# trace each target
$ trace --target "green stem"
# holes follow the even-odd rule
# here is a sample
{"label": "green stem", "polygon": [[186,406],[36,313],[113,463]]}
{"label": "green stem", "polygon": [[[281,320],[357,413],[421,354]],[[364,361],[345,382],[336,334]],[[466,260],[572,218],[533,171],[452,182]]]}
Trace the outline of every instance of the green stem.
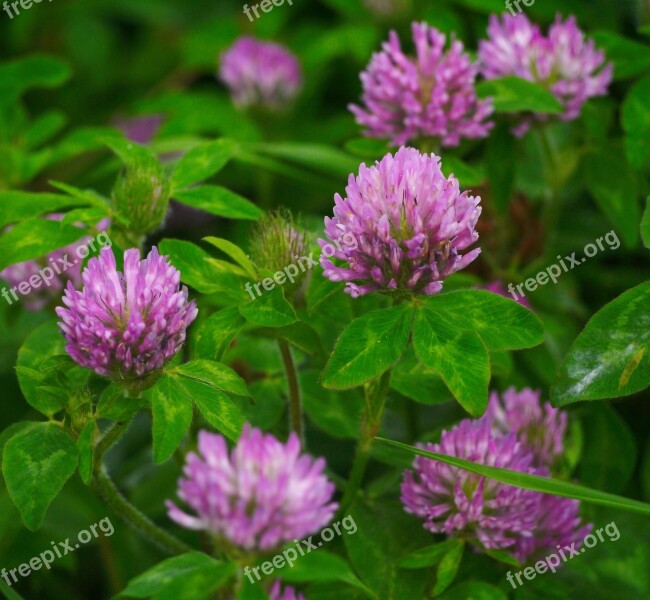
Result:
{"label": "green stem", "polygon": [[561,199],[559,191],[558,178],[558,160],[557,153],[548,135],[548,130],[544,125],[540,125],[538,129],[538,138],[540,145],[544,162],[545,174],[549,190],[547,195],[547,199],[543,215],[543,221],[548,240],[552,242],[555,236],[561,210]]}
{"label": "green stem", "polygon": [[104,435],[97,444],[95,448],[95,467],[93,480],[94,486],[109,507],[123,519],[131,527],[160,548],[171,554],[180,554],[192,551],[192,548],[157,526],[152,521],[129,502],[119,491],[109,476],[103,463],[103,458],[106,453],[125,431],[129,422],[116,422]]}
{"label": "green stem", "polygon": [[128,421],[114,423],[106,432],[96,445],[94,454],[96,463],[99,466],[105,454],[110,448],[124,433],[129,424]]}
{"label": "green stem", "polygon": [[295,365],[289,345],[283,340],[278,340],[278,343],[284,366],[287,378],[289,391],[289,421],[290,429],[296,432],[302,442],[303,436],[303,426],[302,411],[300,389]]}
{"label": "green stem", "polygon": [[173,554],[181,554],[193,551],[191,547],[157,526],[146,516],[125,499],[113,483],[106,471],[105,467],[101,466],[95,474],[94,481],[96,488],[108,506],[122,518],[132,528],[164,551]]}
{"label": "green stem", "polygon": [[353,503],[362,484],[374,439],[379,431],[385,407],[390,379],[390,370],[387,370],[380,378],[376,386],[376,392],[373,397],[367,399],[365,411],[362,417],[360,436],[348,482],[341,504],[341,508],[345,509]]}

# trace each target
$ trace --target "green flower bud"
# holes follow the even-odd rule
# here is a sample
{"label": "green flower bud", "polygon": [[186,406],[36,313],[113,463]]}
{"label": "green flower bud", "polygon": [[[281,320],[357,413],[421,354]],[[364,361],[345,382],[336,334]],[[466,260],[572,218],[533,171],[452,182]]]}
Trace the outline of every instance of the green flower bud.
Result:
{"label": "green flower bud", "polygon": [[127,167],[124,173],[118,179],[112,193],[114,206],[119,216],[123,217],[128,223],[127,228],[132,235],[141,236],[156,230],[162,223],[167,211],[170,194],[170,188],[169,181],[165,175],[162,166],[158,160],[152,157]]}

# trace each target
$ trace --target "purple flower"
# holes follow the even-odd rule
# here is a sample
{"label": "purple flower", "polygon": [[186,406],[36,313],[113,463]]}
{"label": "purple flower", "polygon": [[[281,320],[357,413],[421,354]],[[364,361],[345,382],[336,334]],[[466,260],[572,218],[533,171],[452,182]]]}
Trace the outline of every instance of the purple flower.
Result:
{"label": "purple flower", "polygon": [[59,324],[67,340],[66,351],[81,366],[92,369],[99,375],[126,382],[140,380],[157,371],[178,352],[185,340],[187,328],[197,316],[197,310],[194,301],[188,302],[188,288],[179,288],[180,274],[154,247],[146,258],[141,260],[138,249],[127,250],[124,254],[124,273],[118,272],[112,250],[105,246],[98,257],[90,260],[82,275],[83,289],[77,292],[69,282],[63,299],[67,308],[59,307],[55,311],[62,320]]}
{"label": "purple flower", "polygon": [[[333,244],[321,239],[319,243],[324,252],[321,258],[324,276],[335,282],[347,281],[346,291],[354,298],[375,291],[403,291],[431,295],[442,290],[442,280],[471,263],[481,253],[479,248],[460,254],[479,238],[474,228],[481,211],[479,198],[460,191],[458,179],[442,175],[438,156],[422,154],[414,148],[402,148],[394,155],[388,154],[379,162],[369,168],[362,164],[357,177],[350,175],[344,200],[338,193],[335,197],[334,218],[325,218],[325,233]],[[347,263],[346,267],[335,266],[329,255]],[[354,239],[354,244],[335,242]],[[325,255],[326,245],[330,251]]]}
{"label": "purple flower", "polygon": [[[564,107],[564,111],[560,118],[566,122],[575,119],[579,116],[583,104],[591,97],[605,95],[612,78],[613,66],[605,61],[604,53],[596,49],[593,40],[586,40],[574,17],[570,17],[563,23],[559,15],[545,37],[538,26],[530,22],[523,13],[516,16],[503,15],[502,21],[495,15],[491,16],[488,31],[489,39],[480,43],[479,56],[482,75],[487,79],[515,76],[540,84],[554,94]],[[521,115],[515,133],[520,136],[524,134],[535,120],[542,121],[547,120],[547,114]]]}
{"label": "purple flower", "polygon": [[[424,519],[424,527],[434,533],[457,535],[477,541],[489,550],[513,547],[519,538],[532,536],[538,521],[539,508],[542,494],[503,484],[419,455],[413,462],[414,472],[406,470],[401,488],[401,498],[406,511]],[[425,450],[465,459],[481,464],[527,473],[542,474],[533,464],[531,452],[519,443],[515,435],[494,436],[489,423],[485,421],[465,419],[449,431],[443,432],[440,443],[422,446]]]}
{"label": "purple flower", "polygon": [[142,145],[149,144],[156,135],[165,118],[163,115],[150,114],[134,117],[117,119],[115,122],[116,127],[122,131],[127,139]]}
{"label": "purple flower", "polygon": [[[82,262],[79,258],[78,249],[85,248],[91,238],[87,236],[72,244],[49,253],[45,257],[8,266],[0,272],[0,277],[9,284],[9,290],[6,297],[11,305],[16,299],[15,292],[11,292],[11,288],[17,288],[21,295],[20,286],[25,282],[29,283],[30,278],[37,277],[40,282],[37,288],[31,284],[28,294],[24,296],[24,305],[27,310],[35,312],[41,310],[54,301],[59,299],[66,283],[70,281],[73,287],[81,286],[81,272]],[[43,217],[48,220],[60,221],[64,218],[65,214],[55,213]],[[97,226],[97,231],[103,231],[107,229],[110,223],[109,219],[104,219]],[[84,227],[84,223],[78,223],[77,226]],[[111,241],[107,236],[104,243]],[[9,231],[12,227],[8,227],[5,231]],[[22,297],[17,295],[18,300]]]}
{"label": "purple flower", "polygon": [[300,453],[300,442],[295,433],[291,434],[287,443],[283,444],[271,435],[246,425],[235,448],[229,453],[224,437],[203,431],[199,432],[199,454],[189,453],[184,470],[185,479],[180,479],[178,496],[196,512],[198,516],[192,516],[182,511],[171,501],[166,501],[169,517],[186,528],[208,531],[243,549],[269,550],[289,541],[314,533],[330,521],[337,507],[331,500],[335,488],[323,474],[325,461]]}
{"label": "purple flower", "polygon": [[[414,472],[406,470],[401,488],[401,499],[406,511],[424,519],[424,527],[432,532],[458,536],[477,542],[486,549],[507,549],[519,560],[523,562],[542,557],[555,549],[557,544],[568,545],[581,542],[591,529],[591,525],[581,526],[578,501],[518,488],[497,482],[419,455],[413,462]],[[441,443],[422,446],[426,450],[465,459],[480,464],[548,477],[548,467],[535,465],[535,457],[529,446],[520,440],[516,432],[499,433],[487,417],[476,420],[466,419],[450,430],[442,433]]]}
{"label": "purple flower", "polygon": [[581,525],[582,521],[579,515],[580,502],[576,500],[542,493],[534,535],[530,537],[520,537],[514,548],[513,555],[521,562],[531,563],[543,558],[551,552],[556,552],[558,544],[561,549],[574,544],[576,551],[580,548],[584,539],[593,528],[592,524]]}
{"label": "purple flower", "polygon": [[291,52],[280,44],[261,41],[249,36],[240,37],[222,56],[219,76],[229,89],[235,103],[241,107],[259,106],[274,110],[282,109],[295,97],[302,85],[302,74],[299,62]]}
{"label": "purple flower", "polygon": [[554,408],[547,402],[542,405],[540,401],[541,392],[526,388],[518,392],[512,386],[500,396],[497,392],[492,392],[487,410],[484,416],[491,424],[495,431],[504,434],[511,432],[517,434],[521,442],[531,450],[538,465],[551,467],[555,461],[564,452],[564,438],[567,426],[567,412]]}
{"label": "purple flower", "polygon": [[463,138],[481,138],[486,136],[493,124],[485,121],[492,112],[491,102],[478,100],[475,91],[475,80],[478,68],[464,51],[462,43],[452,37],[449,49],[445,50],[446,36],[424,23],[412,23],[412,30],[416,54],[413,58],[403,52],[399,37],[395,31],[390,32],[389,41],[384,43],[380,52],[374,54],[368,67],[360,76],[363,89],[363,106],[350,105],[350,109],[360,125],[366,128],[365,135],[378,138],[390,138],[394,145],[399,146],[411,141],[426,138],[432,139],[443,146],[457,146]]}
{"label": "purple flower", "polygon": [[304,595],[300,593],[296,592],[294,588],[288,586],[282,589],[281,585],[281,581],[277,579],[271,589],[269,595],[269,600],[306,600]]}

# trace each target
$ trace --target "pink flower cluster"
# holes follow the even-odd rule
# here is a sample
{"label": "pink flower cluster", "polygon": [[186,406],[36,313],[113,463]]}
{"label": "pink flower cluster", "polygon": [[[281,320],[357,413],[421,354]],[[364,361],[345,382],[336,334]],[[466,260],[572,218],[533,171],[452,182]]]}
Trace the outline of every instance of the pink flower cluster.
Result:
{"label": "pink flower cluster", "polygon": [[[401,291],[430,295],[441,291],[445,278],[470,264],[480,253],[479,247],[463,254],[478,238],[475,226],[481,211],[479,198],[460,191],[458,179],[443,176],[438,156],[422,154],[416,149],[403,147],[394,155],[388,154],[373,166],[361,165],[358,176],[350,175],[345,198],[335,195],[334,218],[325,218],[325,233],[332,243],[347,234],[357,241],[356,246],[338,246],[333,257],[348,264],[339,267],[329,258],[321,255],[322,274],[333,282],[347,281],[346,292],[355,297],[378,291]],[[329,242],[321,239],[318,243],[323,247]]]}
{"label": "pink flower cluster", "polygon": [[59,325],[67,341],[66,350],[73,360],[82,366],[92,369],[99,375],[113,378],[118,381],[140,380],[159,369],[179,351],[186,338],[186,330],[196,317],[198,312],[194,301],[188,301],[188,289],[180,286],[180,273],[154,247],[145,259],[140,260],[140,253],[136,248],[124,252],[124,273],[118,272],[113,251],[105,246],[99,256],[90,260],[82,275],[83,289],[77,292],[69,281],[63,300],[66,307],[59,307],[55,310],[61,321]]}
{"label": "pink flower cluster", "polygon": [[219,76],[229,89],[235,103],[242,108],[253,107],[261,107],[273,110],[281,110],[296,96],[302,85],[302,71],[298,61],[292,53],[280,44],[261,41],[249,36],[240,37],[222,56]]}
{"label": "pink flower cluster", "polygon": [[338,506],[330,501],[335,489],[323,473],[325,461],[302,454],[298,437],[293,432],[285,445],[272,436],[246,425],[236,447],[229,453],[224,437],[204,431],[199,432],[199,454],[192,453],[188,455],[184,471],[186,478],[179,480],[178,496],[196,512],[196,516],[186,514],[170,501],[166,502],[170,518],[188,529],[205,530],[217,535],[235,546],[248,550],[269,550],[289,541],[314,533],[329,522]]}
{"label": "pink flower cluster", "polygon": [[[413,463],[414,471],[405,472],[402,487],[402,501],[406,511],[423,519],[425,528],[434,533],[457,535],[473,540],[485,549],[507,549],[520,561],[530,560],[559,544],[580,546],[592,526],[581,524],[578,501],[531,491],[503,484],[419,455]],[[424,450],[465,459],[480,464],[549,477],[551,464],[563,451],[563,439],[567,423],[565,414],[547,404],[540,406],[539,393],[525,388],[519,393],[510,388],[501,400],[496,392],[492,394],[488,410],[483,418],[476,420],[466,419],[450,430],[442,433],[440,444],[424,444]]]}
{"label": "pink flower cluster", "polygon": [[475,88],[475,80],[478,68],[464,51],[462,43],[453,38],[447,50],[445,35],[424,23],[413,23],[412,30],[416,54],[413,58],[403,51],[397,33],[392,31],[381,52],[374,54],[368,68],[360,76],[363,88],[363,106],[350,105],[350,109],[360,125],[366,128],[365,134],[370,137],[387,138],[396,146],[429,138],[442,146],[457,146],[463,138],[481,138],[487,135],[493,124],[486,121],[492,111],[491,102],[477,99]]}
{"label": "pink flower cluster", "polygon": [[[591,97],[605,95],[612,78],[613,67],[611,63],[606,63],[604,53],[596,49],[593,41],[585,39],[584,33],[578,28],[575,18],[570,16],[564,23],[559,15],[546,36],[523,13],[515,16],[503,15],[501,21],[496,15],[491,16],[488,31],[489,39],[481,42],[479,48],[479,57],[482,75],[487,79],[515,76],[540,84],[552,92],[565,108],[560,119],[568,121],[578,118],[584,103]],[[535,120],[542,121],[548,117],[541,115],[522,115],[514,133],[522,136]]]}

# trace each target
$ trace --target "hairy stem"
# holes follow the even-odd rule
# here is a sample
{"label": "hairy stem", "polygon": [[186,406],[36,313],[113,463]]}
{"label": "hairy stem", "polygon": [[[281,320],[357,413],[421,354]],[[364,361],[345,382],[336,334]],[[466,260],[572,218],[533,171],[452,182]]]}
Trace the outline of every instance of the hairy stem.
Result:
{"label": "hairy stem", "polygon": [[157,526],[145,515],[124,498],[110,478],[104,466],[95,472],[94,483],[97,490],[108,506],[122,518],[127,524],[144,537],[164,551],[170,554],[180,554],[192,551],[191,547]]}
{"label": "hairy stem", "polygon": [[137,532],[163,550],[171,554],[180,554],[192,551],[191,547],[157,526],[151,520],[128,501],[119,491],[108,474],[103,462],[104,455],[121,436],[130,424],[126,421],[113,424],[95,446],[95,465],[93,481],[94,487],[109,507]]}
{"label": "hairy stem", "polygon": [[360,436],[348,482],[341,504],[343,510],[353,503],[361,487],[367,466],[373,442],[380,428],[386,402],[390,379],[390,369],[381,376],[377,383],[372,396],[367,399],[366,407],[362,418]]}
{"label": "hairy stem", "polygon": [[291,430],[296,432],[302,442],[303,436],[303,425],[300,389],[295,365],[289,345],[283,340],[278,340],[279,349],[281,354],[288,383],[289,393],[289,425]]}

